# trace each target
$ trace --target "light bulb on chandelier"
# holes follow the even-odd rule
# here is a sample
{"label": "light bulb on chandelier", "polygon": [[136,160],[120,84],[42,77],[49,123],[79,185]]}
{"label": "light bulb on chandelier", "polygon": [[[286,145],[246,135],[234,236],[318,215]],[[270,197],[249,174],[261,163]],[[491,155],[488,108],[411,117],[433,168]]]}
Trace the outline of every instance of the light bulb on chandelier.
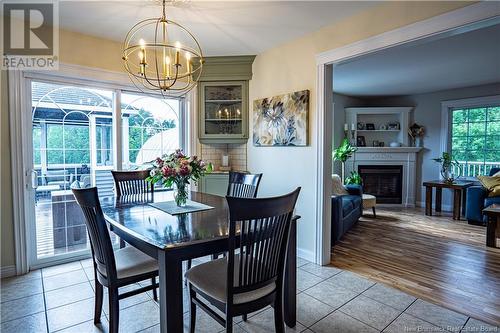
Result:
{"label": "light bulb on chandelier", "polygon": [[[185,28],[179,24],[166,18],[164,0],[162,8],[163,12],[161,18],[153,18],[144,20],[136,24],[128,33],[124,42],[122,58],[125,68],[136,87],[142,91],[156,91],[165,96],[185,94],[195,87],[201,75],[203,64],[203,56],[201,48],[195,37]],[[175,43],[171,40],[170,36],[175,36]]]}

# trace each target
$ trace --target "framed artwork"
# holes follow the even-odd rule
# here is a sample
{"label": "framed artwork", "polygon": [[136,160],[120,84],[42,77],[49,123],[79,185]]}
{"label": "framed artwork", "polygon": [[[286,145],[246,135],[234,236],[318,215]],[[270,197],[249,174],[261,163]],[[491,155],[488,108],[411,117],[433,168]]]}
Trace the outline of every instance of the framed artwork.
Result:
{"label": "framed artwork", "polygon": [[365,138],[364,136],[357,136],[357,140],[356,142],[358,147],[366,147],[366,143]]}
{"label": "framed artwork", "polygon": [[253,140],[254,146],[306,146],[308,142],[309,93],[309,90],[300,91],[257,100],[253,101]]}
{"label": "framed artwork", "polygon": [[375,125],[372,123],[367,123],[366,126],[366,130],[375,130]]}

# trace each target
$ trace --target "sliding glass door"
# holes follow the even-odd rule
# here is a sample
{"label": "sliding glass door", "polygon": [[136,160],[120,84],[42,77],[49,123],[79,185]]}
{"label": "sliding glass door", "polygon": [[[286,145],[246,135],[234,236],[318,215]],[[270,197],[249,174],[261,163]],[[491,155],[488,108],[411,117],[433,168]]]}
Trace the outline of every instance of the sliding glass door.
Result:
{"label": "sliding glass door", "polygon": [[[31,183],[27,191],[33,191],[33,217],[29,227],[31,231],[31,265],[42,266],[54,261],[70,260],[78,256],[89,256],[90,246],[85,225],[84,217],[71,192],[71,185],[83,188],[96,186],[101,197],[113,194],[113,182],[111,170],[145,168],[149,162],[157,157],[183,147],[182,132],[182,100],[176,99],[166,100],[158,97],[122,91],[118,89],[100,89],[96,87],[41,81],[31,81],[31,130],[24,134],[27,142],[31,142],[32,162],[26,169],[31,171]],[[122,165],[117,165],[116,156],[122,156]],[[115,124],[114,119],[121,119],[121,129]],[[114,104],[121,99],[120,107]],[[120,148],[115,144],[122,141]]]}

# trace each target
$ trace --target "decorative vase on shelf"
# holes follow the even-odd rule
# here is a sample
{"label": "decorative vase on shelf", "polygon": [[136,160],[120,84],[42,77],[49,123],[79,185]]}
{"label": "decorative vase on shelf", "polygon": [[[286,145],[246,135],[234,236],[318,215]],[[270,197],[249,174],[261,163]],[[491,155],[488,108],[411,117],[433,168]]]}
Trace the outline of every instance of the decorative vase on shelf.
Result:
{"label": "decorative vase on shelf", "polygon": [[417,147],[423,147],[423,138],[419,137],[417,137],[415,138],[415,142],[414,146]]}
{"label": "decorative vase on shelf", "polygon": [[182,207],[186,206],[187,199],[188,197],[188,185],[186,181],[184,180],[180,180],[175,182],[174,195],[174,199],[177,205],[177,206]]}

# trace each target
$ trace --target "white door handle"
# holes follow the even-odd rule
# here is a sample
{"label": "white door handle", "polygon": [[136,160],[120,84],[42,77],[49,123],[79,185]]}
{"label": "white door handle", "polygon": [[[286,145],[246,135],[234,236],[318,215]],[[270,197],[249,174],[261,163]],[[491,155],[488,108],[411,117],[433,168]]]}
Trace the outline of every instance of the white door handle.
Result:
{"label": "white door handle", "polygon": [[33,189],[37,189],[38,187],[38,175],[36,170],[32,169],[31,172],[31,184]]}

